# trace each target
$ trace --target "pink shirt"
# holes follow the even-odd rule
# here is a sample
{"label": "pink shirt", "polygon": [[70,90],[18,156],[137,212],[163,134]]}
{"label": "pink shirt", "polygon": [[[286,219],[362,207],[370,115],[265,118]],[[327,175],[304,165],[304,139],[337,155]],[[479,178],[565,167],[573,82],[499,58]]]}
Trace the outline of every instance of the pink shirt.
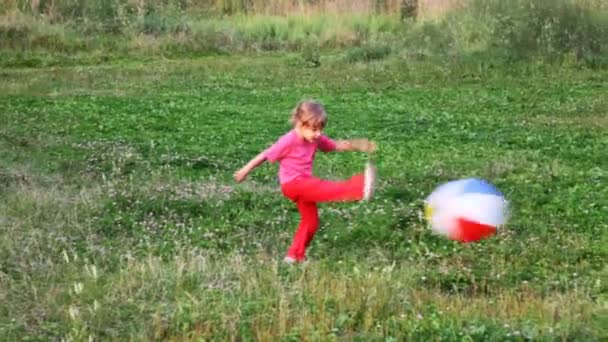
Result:
{"label": "pink shirt", "polygon": [[316,151],[318,149],[324,152],[334,151],[336,148],[336,142],[322,134],[316,142],[309,142],[298,136],[294,129],[281,137],[270,147],[263,154],[269,162],[280,162],[279,173],[279,178],[281,185],[301,177],[308,177],[312,176],[313,163]]}

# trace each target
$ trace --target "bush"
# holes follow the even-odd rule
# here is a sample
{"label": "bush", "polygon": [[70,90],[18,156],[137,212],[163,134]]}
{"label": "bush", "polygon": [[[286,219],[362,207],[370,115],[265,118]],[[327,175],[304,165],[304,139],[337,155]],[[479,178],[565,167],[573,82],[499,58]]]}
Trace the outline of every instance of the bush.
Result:
{"label": "bush", "polygon": [[356,62],[369,62],[375,60],[380,60],[386,58],[391,53],[391,49],[389,46],[381,45],[372,45],[370,46],[357,47],[348,51],[346,57],[346,61],[351,63]]}
{"label": "bush", "polygon": [[572,0],[555,0],[551,1],[537,0],[514,0],[507,3],[499,0],[475,0],[467,10],[470,15],[476,17],[489,18],[488,22],[493,26],[489,36],[489,43],[488,50],[497,50],[515,60],[540,58],[552,61],[558,61],[571,54],[575,55],[578,61],[588,64],[596,64],[608,53],[608,13],[597,8]]}

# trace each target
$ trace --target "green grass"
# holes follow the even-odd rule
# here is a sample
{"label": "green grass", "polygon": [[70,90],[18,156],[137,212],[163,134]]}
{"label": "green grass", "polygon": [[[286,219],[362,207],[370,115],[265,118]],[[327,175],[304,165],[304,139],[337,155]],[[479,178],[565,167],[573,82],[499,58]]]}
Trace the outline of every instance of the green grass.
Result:
{"label": "green grass", "polygon": [[[260,339],[435,340],[601,340],[606,338],[606,286],[608,175],[606,165],[608,110],[607,70],[539,64],[502,64],[489,61],[413,62],[391,57],[370,63],[344,63],[352,54],[319,55],[320,67],[308,68],[299,55],[252,55],[176,60],[134,61],[94,66],[2,69],[0,95],[0,334],[7,340],[64,338],[71,339]],[[309,264],[287,268],[280,263],[299,219],[294,205],[282,197],[276,183],[276,167],[267,165],[256,170],[245,184],[235,186],[230,177],[235,170],[288,129],[289,112],[299,99],[314,97],[325,103],[330,117],[326,133],[334,138],[369,137],[379,142],[378,164],[381,187],[372,203],[322,205],[322,226],[312,245]],[[512,218],[507,227],[491,240],[465,246],[432,235],[421,217],[421,201],[434,187],[445,181],[472,176],[482,177],[496,184],[513,204]],[[315,165],[317,175],[338,180],[361,171],[366,157],[355,153],[320,155]]]}

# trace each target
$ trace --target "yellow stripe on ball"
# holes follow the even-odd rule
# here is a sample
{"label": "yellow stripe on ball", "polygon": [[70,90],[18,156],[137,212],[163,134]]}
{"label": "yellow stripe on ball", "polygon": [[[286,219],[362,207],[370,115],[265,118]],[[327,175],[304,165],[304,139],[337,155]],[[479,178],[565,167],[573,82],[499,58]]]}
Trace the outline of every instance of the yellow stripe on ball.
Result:
{"label": "yellow stripe on ball", "polygon": [[431,221],[431,220],[433,213],[433,208],[427,204],[425,204],[424,209],[424,211],[425,217],[427,221]]}

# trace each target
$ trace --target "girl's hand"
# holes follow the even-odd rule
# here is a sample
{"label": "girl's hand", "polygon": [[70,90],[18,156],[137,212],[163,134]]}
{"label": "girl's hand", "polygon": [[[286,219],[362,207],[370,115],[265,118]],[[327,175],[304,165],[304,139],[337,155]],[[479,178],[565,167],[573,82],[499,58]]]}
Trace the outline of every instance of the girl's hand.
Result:
{"label": "girl's hand", "polygon": [[266,159],[265,152],[261,152],[244,166],[239,170],[234,173],[234,178],[237,183],[239,183],[243,181],[251,171],[263,163]]}
{"label": "girl's hand", "polygon": [[362,152],[372,153],[376,151],[377,147],[376,143],[367,139],[355,139],[350,141],[351,145],[352,146],[354,150]]}
{"label": "girl's hand", "polygon": [[369,153],[373,153],[377,151],[377,144],[373,141],[368,141],[368,143],[367,150],[365,152]]}
{"label": "girl's hand", "polygon": [[234,178],[237,183],[239,183],[246,179],[246,178],[248,174],[248,170],[244,168],[242,168],[234,173]]}

